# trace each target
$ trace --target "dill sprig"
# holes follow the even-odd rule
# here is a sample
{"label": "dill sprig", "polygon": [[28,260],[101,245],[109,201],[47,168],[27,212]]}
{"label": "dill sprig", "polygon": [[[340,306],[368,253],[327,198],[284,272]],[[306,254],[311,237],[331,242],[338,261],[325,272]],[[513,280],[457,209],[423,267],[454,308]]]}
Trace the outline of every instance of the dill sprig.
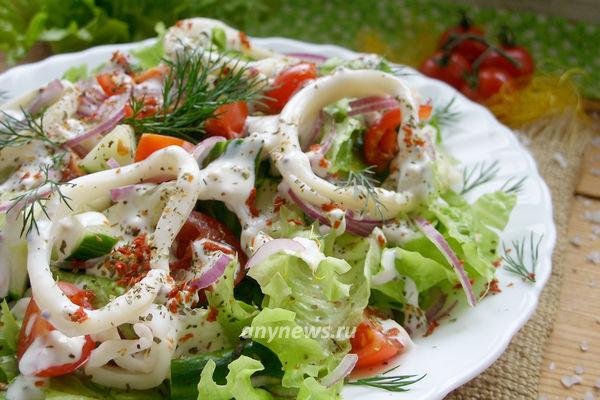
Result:
{"label": "dill sprig", "polygon": [[524,184],[527,178],[525,177],[518,179],[515,177],[511,177],[504,183],[500,189],[502,191],[509,194],[514,193],[512,194],[517,194],[521,192],[523,188]]}
{"label": "dill sprig", "polygon": [[476,163],[472,168],[465,168],[463,171],[463,185],[460,194],[464,195],[470,191],[494,179],[497,175],[499,171],[499,165],[498,161],[495,161],[490,164],[483,162]]}
{"label": "dill sprig", "polygon": [[61,188],[65,186],[75,186],[71,183],[67,182],[61,182],[52,178],[51,173],[58,170],[64,161],[64,153],[52,158],[52,163],[41,166],[40,171],[43,175],[43,183],[35,188],[26,191],[16,196],[10,200],[12,204],[8,210],[8,212],[14,209],[19,209],[22,214],[22,226],[20,234],[21,238],[24,234],[29,235],[35,229],[38,234],[39,229],[36,217],[36,212],[38,208],[49,218],[45,203],[48,198],[54,193],[58,195],[61,202],[65,204],[68,208],[72,210],[69,202],[71,199],[62,192]]}
{"label": "dill sprig", "polygon": [[[532,231],[529,237],[525,237],[518,241],[512,241],[512,249],[514,253],[503,244],[504,255],[503,259],[506,264],[505,269],[510,272],[519,276],[525,280],[535,284],[536,280],[536,272],[539,256],[539,248],[544,235],[540,235],[536,240],[535,235]],[[528,244],[530,252],[530,256],[528,260],[525,259],[525,249]]]}
{"label": "dill sprig", "polygon": [[436,141],[439,145],[442,141],[441,132],[443,127],[446,127],[456,122],[460,113],[455,109],[455,102],[456,98],[454,97],[444,105],[434,105],[432,115],[428,123],[433,126],[436,130]]}
{"label": "dill sprig", "polygon": [[21,108],[23,119],[20,119],[4,111],[0,111],[0,148],[7,147],[17,147],[25,145],[33,141],[41,141],[53,147],[57,148],[61,145],[48,137],[43,127],[43,123],[44,113],[39,118],[35,118],[32,114]]}
{"label": "dill sprig", "polygon": [[196,51],[189,50],[178,55],[174,61],[164,60],[169,70],[165,78],[162,93],[162,102],[156,114],[149,116],[142,116],[144,105],[144,98],[131,98],[132,115],[125,119],[125,123],[130,124],[138,134],[149,132],[179,137],[195,143],[202,139],[204,132],[203,122],[214,115],[217,108],[222,105],[238,101],[246,101],[259,100],[262,79],[252,74],[239,58],[234,61],[222,54],[213,55],[212,50]]}
{"label": "dill sprig", "polygon": [[[349,381],[346,383],[353,385],[359,385],[372,387],[392,392],[405,392],[409,390],[406,387],[415,383],[423,379],[427,375],[423,375],[417,378],[417,375],[399,375],[391,376],[380,375],[373,377],[360,379],[353,381]],[[391,372],[399,367],[395,367],[385,372],[384,374]]]}
{"label": "dill sprig", "polygon": [[377,193],[376,188],[380,183],[375,177],[374,166],[369,166],[357,171],[349,171],[348,178],[340,183],[345,188],[352,187],[356,198],[364,200],[364,208],[368,207],[369,202],[374,202],[376,208],[381,215],[382,213],[382,209],[387,210],[386,206],[379,200]]}

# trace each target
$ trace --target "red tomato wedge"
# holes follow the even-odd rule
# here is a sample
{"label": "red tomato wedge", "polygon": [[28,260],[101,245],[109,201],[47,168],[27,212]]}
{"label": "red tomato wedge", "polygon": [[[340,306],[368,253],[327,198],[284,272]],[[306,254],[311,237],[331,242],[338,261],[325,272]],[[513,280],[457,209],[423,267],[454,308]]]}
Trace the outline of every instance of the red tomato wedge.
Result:
{"label": "red tomato wedge", "polygon": [[229,228],[215,218],[206,214],[196,211],[192,211],[187,221],[183,225],[176,238],[176,247],[175,256],[179,259],[178,268],[186,268],[190,266],[192,257],[192,243],[196,240],[204,238],[219,242],[225,243],[237,252],[240,263],[243,267],[248,259],[242,250],[239,242],[235,235],[229,229]]}
{"label": "red tomato wedge", "polygon": [[247,104],[243,101],[239,101],[232,103],[223,105],[217,108],[215,112],[215,117],[206,120],[204,126],[207,134],[211,136],[223,136],[229,139],[234,139],[240,137],[242,134],[245,122],[248,115],[248,109]]}
{"label": "red tomato wedge", "polygon": [[385,334],[381,326],[373,319],[367,316],[358,326],[354,336],[350,340],[352,347],[351,353],[357,354],[358,358],[355,368],[372,367],[378,366],[394,357],[404,350],[404,346],[398,340]]}
{"label": "red tomato wedge", "polygon": [[171,146],[179,146],[189,151],[194,148],[194,145],[182,139],[170,136],[147,133],[144,133],[140,138],[138,143],[134,160],[137,162],[145,159],[155,152],[164,148]]}
{"label": "red tomato wedge", "polygon": [[[32,299],[27,307],[18,340],[17,349],[17,359],[20,360],[31,345],[38,338],[42,338],[55,329],[52,324],[42,317],[41,311],[33,299]],[[96,345],[89,335],[86,335],[82,349],[80,358],[70,363],[60,365],[52,366],[40,371],[36,372],[35,376],[42,377],[51,377],[63,375],[73,372],[87,361]],[[75,285],[67,282],[58,282],[58,285],[69,298],[74,303],[86,309],[92,309],[91,302],[93,294],[79,288]]]}
{"label": "red tomato wedge", "polygon": [[277,114],[282,110],[294,93],[301,88],[305,81],[317,78],[317,69],[315,65],[311,63],[301,63],[286,69],[277,75],[271,89],[265,95],[268,99],[263,100],[269,114]]}
{"label": "red tomato wedge", "polygon": [[364,138],[364,146],[363,150],[365,159],[368,164],[376,166],[377,170],[382,171],[386,168],[389,162],[399,150],[397,142],[397,129],[401,122],[401,113],[400,109],[393,109],[384,113],[380,120],[375,124],[369,127]]}

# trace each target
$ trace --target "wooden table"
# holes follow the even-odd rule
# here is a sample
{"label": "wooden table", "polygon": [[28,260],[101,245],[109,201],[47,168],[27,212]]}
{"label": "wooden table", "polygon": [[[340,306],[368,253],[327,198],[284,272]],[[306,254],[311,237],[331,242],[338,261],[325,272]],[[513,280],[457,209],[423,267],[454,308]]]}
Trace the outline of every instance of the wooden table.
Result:
{"label": "wooden table", "polygon": [[[566,251],[559,307],[553,331],[546,347],[542,367],[539,391],[541,399],[551,400],[568,398],[589,400],[600,399],[600,267],[586,259],[592,251],[600,252],[600,221],[595,224],[585,218],[585,212],[596,212],[600,215],[600,147],[589,146],[585,154],[580,181],[570,219],[568,233],[571,243]],[[564,377],[578,375],[583,379],[581,383],[568,388],[561,382]],[[596,134],[600,134],[600,129],[596,129]]]}

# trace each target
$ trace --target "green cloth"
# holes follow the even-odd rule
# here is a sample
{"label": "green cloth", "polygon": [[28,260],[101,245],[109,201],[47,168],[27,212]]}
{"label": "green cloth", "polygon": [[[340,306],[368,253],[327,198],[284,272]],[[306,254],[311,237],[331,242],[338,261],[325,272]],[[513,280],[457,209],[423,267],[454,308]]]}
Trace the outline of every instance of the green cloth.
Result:
{"label": "green cloth", "polygon": [[[474,21],[485,28],[492,39],[503,24],[507,26],[516,34],[516,39],[531,50],[540,71],[559,72],[581,67],[587,74],[576,77],[585,96],[600,99],[600,24],[567,21],[563,18],[481,7],[466,6],[435,0],[382,0],[374,1],[320,0],[286,1],[261,0],[261,4],[272,10],[259,20],[247,20],[242,28],[253,36],[280,36],[318,43],[331,43],[362,51],[389,50],[387,56],[398,61],[416,65],[428,55],[443,30],[457,23],[459,11],[465,8]],[[379,37],[384,45],[377,45],[368,40],[374,35]]]}

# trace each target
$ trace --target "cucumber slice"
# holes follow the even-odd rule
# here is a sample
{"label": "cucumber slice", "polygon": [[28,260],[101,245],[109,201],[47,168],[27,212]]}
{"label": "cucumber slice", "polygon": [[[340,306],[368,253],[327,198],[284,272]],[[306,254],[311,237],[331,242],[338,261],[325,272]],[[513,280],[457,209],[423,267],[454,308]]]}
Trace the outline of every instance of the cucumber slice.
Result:
{"label": "cucumber slice", "polygon": [[118,240],[109,224],[108,219],[102,213],[91,211],[71,216],[69,220],[62,222],[61,229],[58,233],[54,248],[53,255],[56,260],[65,260],[69,261],[73,260],[84,261],[102,256],[110,252]]}
{"label": "cucumber slice", "polygon": [[88,260],[108,254],[112,249],[118,240],[116,238],[100,233],[88,233],[82,240],[79,245],[71,255],[66,258],[67,261],[75,260],[82,261]]}
{"label": "cucumber slice", "polygon": [[133,129],[127,125],[117,125],[112,131],[102,138],[98,144],[91,150],[79,164],[82,169],[88,173],[98,172],[98,171],[110,169],[106,162],[110,159],[113,159],[122,166],[133,163],[136,143]]}

